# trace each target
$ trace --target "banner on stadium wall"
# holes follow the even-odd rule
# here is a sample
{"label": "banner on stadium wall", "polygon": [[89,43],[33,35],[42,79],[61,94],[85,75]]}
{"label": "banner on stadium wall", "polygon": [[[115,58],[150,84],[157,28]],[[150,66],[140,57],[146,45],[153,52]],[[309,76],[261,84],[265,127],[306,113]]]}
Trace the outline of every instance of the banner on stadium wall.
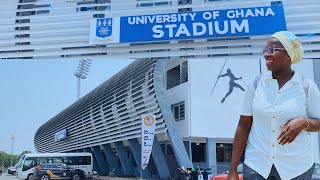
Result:
{"label": "banner on stadium wall", "polygon": [[141,154],[141,165],[142,169],[145,169],[147,166],[149,162],[150,156],[152,151],[153,141],[154,141],[156,117],[153,115],[142,115],[142,131]]}
{"label": "banner on stadium wall", "polygon": [[68,135],[67,129],[62,129],[64,130],[61,130],[56,133],[55,134],[55,142],[62,141],[66,139],[67,139]]}
{"label": "banner on stadium wall", "polygon": [[227,37],[234,36],[242,36],[255,35],[272,34],[275,32],[282,30],[286,30],[286,24],[283,6],[267,6],[263,7],[257,7],[236,9],[218,10],[191,12],[178,13],[132,16],[116,17],[93,19],[91,20],[90,29],[90,33],[89,44],[124,43],[152,41],[175,40],[202,38]]}

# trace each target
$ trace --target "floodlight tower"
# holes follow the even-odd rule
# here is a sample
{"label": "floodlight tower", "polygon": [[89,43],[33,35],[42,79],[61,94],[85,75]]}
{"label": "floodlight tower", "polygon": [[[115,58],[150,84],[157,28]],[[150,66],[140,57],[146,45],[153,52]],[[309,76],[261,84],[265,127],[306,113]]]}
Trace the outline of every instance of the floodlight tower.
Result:
{"label": "floodlight tower", "polygon": [[10,137],[12,144],[11,143],[12,147],[11,151],[12,150],[11,152],[11,157],[10,155],[11,159],[11,168],[13,166],[12,162],[13,152],[13,146],[15,139],[15,135],[13,134],[12,133]]}
{"label": "floodlight tower", "polygon": [[86,79],[91,66],[91,59],[81,59],[79,62],[78,68],[77,69],[74,74],[77,78],[78,79],[77,88],[77,95],[79,101],[80,95],[80,85],[81,79]]}

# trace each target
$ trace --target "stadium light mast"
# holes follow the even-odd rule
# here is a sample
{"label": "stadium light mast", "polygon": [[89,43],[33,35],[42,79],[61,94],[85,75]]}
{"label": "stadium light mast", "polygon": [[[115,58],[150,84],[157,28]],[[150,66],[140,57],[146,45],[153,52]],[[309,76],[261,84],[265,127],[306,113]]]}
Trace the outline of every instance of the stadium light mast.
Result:
{"label": "stadium light mast", "polygon": [[77,95],[79,101],[80,95],[80,87],[81,79],[86,79],[91,66],[91,59],[81,59],[79,62],[78,68],[77,69],[74,74],[77,78],[78,79],[77,88]]}
{"label": "stadium light mast", "polygon": [[11,152],[11,157],[10,155],[11,159],[10,157],[11,161],[11,168],[13,166],[12,161],[13,161],[12,157],[13,159],[13,146],[15,139],[15,135],[13,134],[12,133],[10,137],[12,144],[11,143],[12,147],[11,151],[12,150]]}

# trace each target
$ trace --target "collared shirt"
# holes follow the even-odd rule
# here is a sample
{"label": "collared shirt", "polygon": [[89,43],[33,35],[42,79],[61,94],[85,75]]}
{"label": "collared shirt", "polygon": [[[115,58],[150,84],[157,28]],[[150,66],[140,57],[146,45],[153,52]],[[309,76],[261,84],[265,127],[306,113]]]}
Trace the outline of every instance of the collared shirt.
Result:
{"label": "collared shirt", "polygon": [[273,163],[281,178],[285,180],[295,178],[310,169],[314,162],[311,136],[310,132],[303,130],[291,144],[280,145],[277,138],[282,131],[280,127],[288,121],[297,117],[320,118],[320,93],[315,83],[308,79],[309,88],[307,97],[303,85],[302,77],[299,73],[295,72],[293,76],[280,90],[276,79],[273,79],[271,72],[267,72],[266,74],[262,75],[255,90],[254,84],[250,83],[245,93],[240,114],[246,116],[252,116],[253,120],[251,130],[249,134],[248,143],[246,148],[245,159],[246,164],[265,178],[267,178],[270,173]]}

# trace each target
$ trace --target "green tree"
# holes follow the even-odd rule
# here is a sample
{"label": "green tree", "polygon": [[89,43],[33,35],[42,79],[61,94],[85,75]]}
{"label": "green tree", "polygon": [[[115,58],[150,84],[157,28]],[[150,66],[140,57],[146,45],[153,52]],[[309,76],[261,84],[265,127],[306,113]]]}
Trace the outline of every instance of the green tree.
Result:
{"label": "green tree", "polygon": [[23,151],[20,155],[8,154],[2,151],[0,151],[0,167],[10,167],[11,165],[11,157],[12,159],[12,165],[15,165],[19,160],[22,155],[29,153],[31,153],[31,151]]}
{"label": "green tree", "polygon": [[[10,158],[9,155],[2,151],[0,153],[0,166],[3,166],[8,167],[8,158],[10,161]],[[9,160],[9,164],[10,162]]]}
{"label": "green tree", "polygon": [[4,155],[2,154],[5,152],[0,151],[0,167],[3,166],[4,159]]}

